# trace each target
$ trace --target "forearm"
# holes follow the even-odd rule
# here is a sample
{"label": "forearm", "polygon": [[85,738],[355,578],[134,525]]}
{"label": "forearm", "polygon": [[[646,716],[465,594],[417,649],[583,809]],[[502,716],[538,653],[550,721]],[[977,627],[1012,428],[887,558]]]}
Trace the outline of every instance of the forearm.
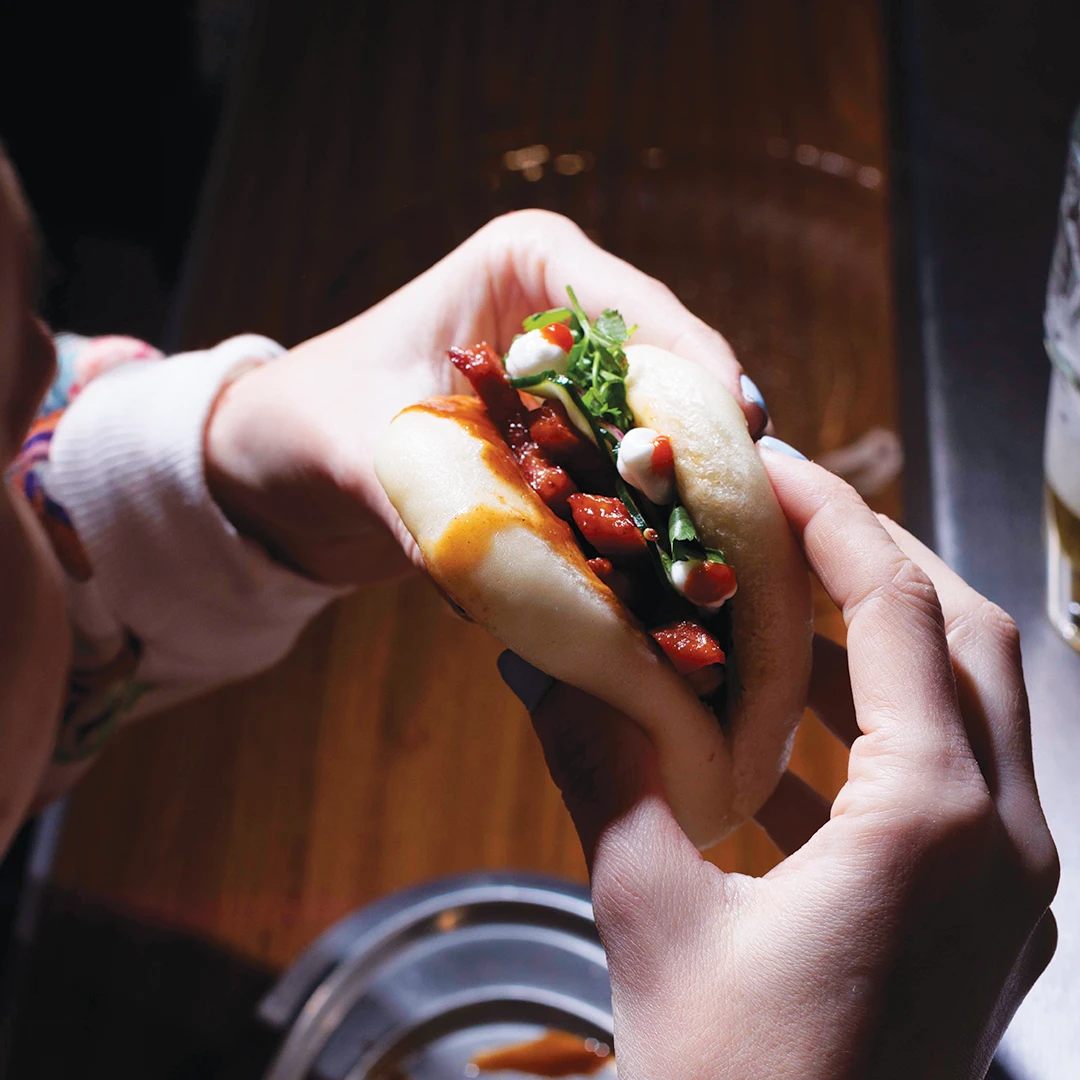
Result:
{"label": "forearm", "polygon": [[43,801],[56,796],[82,772],[81,762],[95,752],[117,726],[216,685],[260,671],[284,655],[310,617],[338,593],[281,567],[255,543],[241,536],[215,503],[205,481],[204,439],[207,420],[223,387],[244,371],[284,351],[266,339],[246,335],[205,352],[164,359],[151,350],[105,367],[85,355],[64,358],[80,339],[62,340],[60,376],[11,473],[11,483],[27,497],[60,563],[72,634],[72,656],[51,767],[39,792]]}

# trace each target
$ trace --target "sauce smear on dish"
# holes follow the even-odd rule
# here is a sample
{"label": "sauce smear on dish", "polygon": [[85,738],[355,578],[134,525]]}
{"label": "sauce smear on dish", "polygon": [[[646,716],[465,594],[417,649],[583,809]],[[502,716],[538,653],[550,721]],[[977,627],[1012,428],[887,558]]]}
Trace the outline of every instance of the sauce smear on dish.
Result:
{"label": "sauce smear on dish", "polygon": [[530,1076],[548,1078],[593,1075],[614,1061],[610,1047],[594,1038],[584,1039],[566,1032],[553,1030],[536,1040],[479,1054],[471,1060],[478,1073],[504,1071],[515,1071]]}

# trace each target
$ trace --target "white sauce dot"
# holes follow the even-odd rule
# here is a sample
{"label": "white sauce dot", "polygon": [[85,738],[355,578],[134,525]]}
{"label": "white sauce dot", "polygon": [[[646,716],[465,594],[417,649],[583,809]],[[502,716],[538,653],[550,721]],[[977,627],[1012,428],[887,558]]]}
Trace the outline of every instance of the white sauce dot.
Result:
{"label": "white sauce dot", "polygon": [[519,337],[512,343],[506,359],[507,372],[512,379],[522,378],[537,375],[552,369],[561,375],[566,373],[569,358],[568,353],[547,339],[540,330],[534,330]]}
{"label": "white sauce dot", "polygon": [[685,589],[689,579],[691,569],[699,564],[699,560],[686,560],[674,562],[671,567],[671,572],[670,576],[675,587],[679,592],[685,595]]}
{"label": "white sauce dot", "polygon": [[[676,589],[685,596],[687,585],[694,571],[703,564],[703,560],[695,559],[675,561],[671,566],[670,573],[671,580]],[[719,610],[730,596],[713,603],[695,605],[705,610]],[[731,595],[735,594],[733,589]]]}
{"label": "white sauce dot", "polygon": [[664,505],[672,501],[674,494],[674,481],[672,476],[659,476],[652,469],[652,460],[657,431],[646,427],[636,427],[626,433],[618,448],[617,469],[624,481],[641,492],[655,504]]}

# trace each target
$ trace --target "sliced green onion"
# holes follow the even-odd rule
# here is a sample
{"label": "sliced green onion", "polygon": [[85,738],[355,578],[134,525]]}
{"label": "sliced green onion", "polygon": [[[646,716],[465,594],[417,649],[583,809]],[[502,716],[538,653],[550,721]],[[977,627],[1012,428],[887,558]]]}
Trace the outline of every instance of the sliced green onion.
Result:
{"label": "sliced green onion", "polygon": [[569,380],[553,371],[549,371],[536,375],[510,380],[515,389],[522,390],[541,398],[560,401],[564,406],[570,420],[579,431],[596,445],[599,445],[590,414],[583,405],[573,383]]}
{"label": "sliced green onion", "polygon": [[523,332],[527,333],[557,323],[565,322],[573,313],[570,308],[563,307],[533,314],[522,321]]}

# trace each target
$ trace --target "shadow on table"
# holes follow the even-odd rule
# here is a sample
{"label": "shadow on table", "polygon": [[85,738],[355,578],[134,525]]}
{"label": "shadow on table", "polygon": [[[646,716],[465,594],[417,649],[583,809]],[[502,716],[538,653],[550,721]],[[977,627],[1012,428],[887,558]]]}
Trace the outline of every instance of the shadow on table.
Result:
{"label": "shadow on table", "polygon": [[43,898],[38,932],[12,1021],[12,1044],[4,1076],[24,1080],[53,1080],[57,1077],[77,1075],[87,1080],[253,1080],[263,1074],[279,1038],[255,1021],[255,1005],[274,981],[276,975],[198,938],[98,907],[77,896],[51,889]]}
{"label": "shadow on table", "polygon": [[[204,941],[173,929],[149,924],[87,902],[76,895],[53,889],[43,897],[38,934],[14,1019],[13,1044],[5,1076],[22,1080],[46,1080],[75,1075],[85,1080],[256,1080],[264,1074],[280,1037],[262,1027],[255,1018],[255,1007],[277,976]],[[1012,1080],[1010,1074],[995,1062],[987,1080]]]}

